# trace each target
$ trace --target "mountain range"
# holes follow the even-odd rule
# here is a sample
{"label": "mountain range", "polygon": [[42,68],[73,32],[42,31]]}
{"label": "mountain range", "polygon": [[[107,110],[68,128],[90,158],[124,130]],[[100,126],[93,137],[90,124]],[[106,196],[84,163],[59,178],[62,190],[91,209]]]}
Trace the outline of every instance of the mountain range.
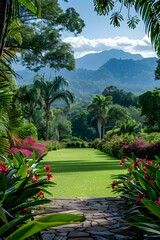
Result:
{"label": "mountain range", "polygon": [[[73,71],[61,70],[57,75],[61,75],[66,78],[69,82],[71,91],[79,98],[87,98],[92,96],[96,94],[101,94],[105,87],[112,85],[117,86],[117,87],[126,91],[130,91],[137,94],[141,93],[147,90],[153,89],[156,87],[160,87],[160,82],[154,80],[154,72],[156,68],[157,62],[157,58],[144,58],[138,54],[133,54],[119,50],[113,50],[108,51],[104,51],[100,53],[93,54],[89,54],[83,57],[76,60],[76,69]],[[28,70],[18,64],[16,72],[23,78],[17,78],[18,85],[28,84],[32,83],[35,75],[35,73]],[[38,74],[45,74],[46,79],[52,79],[55,77],[55,73],[52,69],[44,68]],[[14,67],[16,71],[16,64]]]}

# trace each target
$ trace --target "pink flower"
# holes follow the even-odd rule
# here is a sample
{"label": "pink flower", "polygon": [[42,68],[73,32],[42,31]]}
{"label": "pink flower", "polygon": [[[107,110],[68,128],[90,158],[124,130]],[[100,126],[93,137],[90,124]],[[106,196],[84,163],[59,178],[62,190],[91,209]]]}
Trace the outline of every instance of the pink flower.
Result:
{"label": "pink flower", "polygon": [[141,164],[141,159],[137,159],[136,162],[137,164]]}
{"label": "pink flower", "polygon": [[24,140],[24,144],[32,144],[30,145],[35,144],[36,141],[32,138],[25,138]]}
{"label": "pink flower", "polygon": [[37,183],[37,179],[35,175],[33,175],[32,178],[33,182],[36,183]]}
{"label": "pink flower", "polygon": [[120,162],[120,166],[124,165],[122,164],[124,163],[126,163],[124,162],[128,160],[126,158],[122,158]]}
{"label": "pink flower", "polygon": [[146,167],[147,166],[142,166],[144,167],[142,168],[144,172],[146,172],[147,174],[148,170]]}
{"label": "pink flower", "polygon": [[47,172],[51,170],[51,166],[49,165],[45,165],[44,168]]}
{"label": "pink flower", "polygon": [[4,164],[0,164],[0,172],[3,172],[4,174],[4,175],[8,173],[8,167]]}
{"label": "pink flower", "polygon": [[50,173],[47,173],[46,176],[47,176],[47,180],[49,180],[54,176]]}

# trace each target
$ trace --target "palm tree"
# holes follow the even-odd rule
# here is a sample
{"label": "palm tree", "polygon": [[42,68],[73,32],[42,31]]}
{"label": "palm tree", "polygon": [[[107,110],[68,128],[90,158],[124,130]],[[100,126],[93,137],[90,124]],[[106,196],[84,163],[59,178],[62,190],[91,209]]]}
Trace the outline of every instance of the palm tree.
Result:
{"label": "palm tree", "polygon": [[62,100],[68,105],[73,102],[74,98],[73,94],[68,90],[65,88],[68,87],[68,82],[62,77],[61,76],[57,76],[53,81],[47,81],[43,78],[45,77],[41,75],[42,76],[36,76],[34,81],[34,85],[38,88],[40,89],[40,104],[45,112],[46,126],[46,140],[48,140],[49,136],[49,122],[51,114],[51,105],[57,100]]}
{"label": "palm tree", "polygon": [[107,114],[109,105],[112,103],[112,97],[110,96],[105,97],[105,96],[100,95],[96,95],[93,99],[91,104],[88,106],[88,110],[92,115],[92,121],[96,121],[97,123],[97,127],[100,140],[101,139],[103,138],[105,130],[105,126]]}

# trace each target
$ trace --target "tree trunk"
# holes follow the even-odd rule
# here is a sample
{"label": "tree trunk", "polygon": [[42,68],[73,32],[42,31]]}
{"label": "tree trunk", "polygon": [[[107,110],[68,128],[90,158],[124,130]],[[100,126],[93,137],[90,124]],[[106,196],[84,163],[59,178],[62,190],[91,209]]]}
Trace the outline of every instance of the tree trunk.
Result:
{"label": "tree trunk", "polygon": [[5,39],[7,31],[8,23],[11,13],[12,0],[1,0],[0,3],[0,56],[1,56],[3,49],[5,41]]}
{"label": "tree trunk", "polygon": [[46,115],[46,140],[50,139],[49,138],[49,117],[50,116]]}
{"label": "tree trunk", "polygon": [[97,126],[98,130],[99,138],[102,139],[102,124],[100,119],[98,119],[97,122]]}

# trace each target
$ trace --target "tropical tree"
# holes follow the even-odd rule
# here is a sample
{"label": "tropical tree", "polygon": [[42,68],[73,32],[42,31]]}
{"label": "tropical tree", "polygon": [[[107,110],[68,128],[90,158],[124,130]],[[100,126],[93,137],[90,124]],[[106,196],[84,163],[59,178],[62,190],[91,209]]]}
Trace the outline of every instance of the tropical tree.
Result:
{"label": "tropical tree", "polygon": [[68,90],[67,89],[68,85],[68,81],[62,77],[60,76],[54,77],[56,78],[52,81],[46,81],[43,75],[40,76],[36,76],[34,80],[34,86],[38,88],[40,91],[40,105],[43,109],[45,113],[46,125],[46,140],[48,140],[49,136],[49,122],[51,114],[51,107],[53,103],[57,100],[61,100],[65,102],[68,105],[73,102],[74,98],[73,94]]}
{"label": "tropical tree", "polygon": [[132,106],[136,106],[137,108],[138,104],[138,97],[131,92],[127,92],[122,89],[118,89],[116,86],[113,85],[111,85],[107,87],[103,90],[102,95],[107,96],[112,96],[113,98],[113,104],[117,104],[127,107]]}
{"label": "tropical tree", "polygon": [[160,131],[160,89],[156,89],[154,90],[148,91],[144,93],[139,96],[139,102],[141,106],[142,111],[142,115],[146,117],[146,122],[150,129],[158,131]]}
{"label": "tropical tree", "polygon": [[[128,0],[124,1],[120,0],[116,1],[110,0],[93,0],[94,5],[95,7],[95,11],[100,15],[108,15],[112,12],[110,19],[112,24],[119,27],[122,20],[123,21],[124,19],[122,13],[122,9],[125,8],[128,10],[128,16],[127,23],[130,28],[134,29],[138,23],[139,21],[138,17],[136,16],[131,16],[130,9],[133,7],[137,13],[139,13],[143,21],[144,21],[145,27],[146,32],[150,38],[152,43],[153,44],[158,55],[160,55],[160,1],[158,0],[151,0],[147,1],[143,0]],[[117,4],[120,3],[120,8],[117,12]]]}
{"label": "tropical tree", "polygon": [[71,32],[77,34],[81,32],[84,26],[84,22],[74,8],[69,8],[64,11],[60,6],[57,0],[41,0],[41,15],[39,20],[37,21],[34,15],[23,7],[21,7],[17,13],[17,17],[21,23],[17,29],[21,35],[22,39],[21,43],[15,42],[13,39],[7,42],[7,47],[13,47],[20,50],[23,64],[32,70],[38,71],[42,67],[49,67],[58,70],[62,68],[66,68],[69,70],[73,70],[75,66],[75,62],[71,45],[62,41],[61,34],[63,30]]}
{"label": "tropical tree", "polygon": [[92,121],[96,121],[97,123],[97,127],[100,140],[101,139],[103,138],[105,131],[105,124],[107,116],[109,106],[111,105],[112,101],[112,97],[110,96],[104,97],[106,96],[98,95],[98,94],[94,96],[92,102],[88,107],[88,111],[92,114]]}
{"label": "tropical tree", "polygon": [[115,127],[117,121],[121,121],[124,122],[128,120],[130,118],[129,113],[127,108],[119,105],[117,104],[113,104],[108,111],[107,118],[107,129],[113,129],[111,128]]}
{"label": "tropical tree", "polygon": [[20,104],[22,110],[23,116],[26,119],[30,122],[33,122],[33,116],[35,109],[36,111],[36,106],[38,105],[38,101],[40,97],[40,90],[37,88],[32,84],[28,85],[25,85],[20,87],[17,91],[15,98],[16,101],[17,99]]}

